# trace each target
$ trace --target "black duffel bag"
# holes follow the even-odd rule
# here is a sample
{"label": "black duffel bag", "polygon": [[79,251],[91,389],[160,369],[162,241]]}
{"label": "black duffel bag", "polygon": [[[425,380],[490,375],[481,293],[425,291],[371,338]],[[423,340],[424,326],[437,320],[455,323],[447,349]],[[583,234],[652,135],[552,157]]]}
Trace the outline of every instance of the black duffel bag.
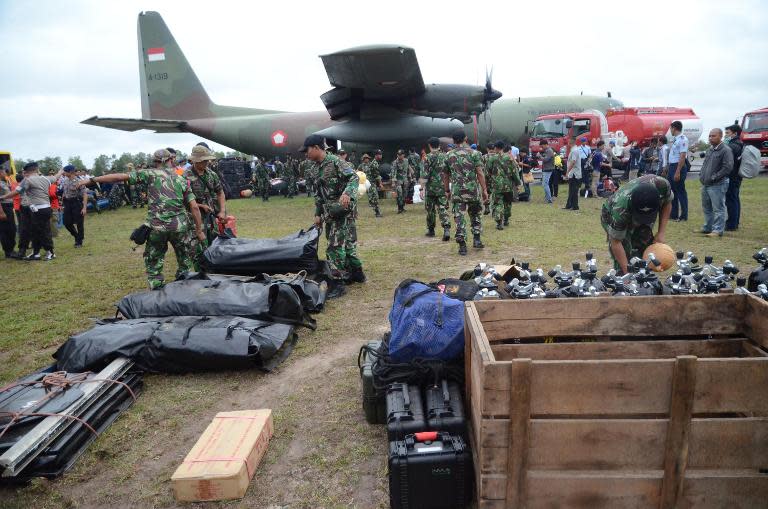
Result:
{"label": "black duffel bag", "polygon": [[271,274],[297,273],[303,270],[312,275],[318,268],[319,228],[312,227],[279,239],[216,238],[204,253],[204,267],[207,272],[227,274],[258,276],[264,273]]}
{"label": "black duffel bag", "polygon": [[127,357],[134,361],[139,369],[155,372],[177,373],[203,371],[256,368],[270,371],[289,354],[296,340],[293,326],[229,316],[212,317],[181,316],[175,317],[109,321],[101,322],[88,331],[72,336],[54,353],[57,363],[57,369],[69,372],[83,372],[89,370],[98,370],[117,357]]}
{"label": "black duffel bag", "polygon": [[315,330],[316,323],[305,310],[301,298],[289,283],[271,283],[245,282],[234,280],[193,280],[176,281],[165,285],[162,289],[132,293],[122,298],[118,304],[118,311],[127,319],[176,316],[238,316],[246,318],[304,326]]}

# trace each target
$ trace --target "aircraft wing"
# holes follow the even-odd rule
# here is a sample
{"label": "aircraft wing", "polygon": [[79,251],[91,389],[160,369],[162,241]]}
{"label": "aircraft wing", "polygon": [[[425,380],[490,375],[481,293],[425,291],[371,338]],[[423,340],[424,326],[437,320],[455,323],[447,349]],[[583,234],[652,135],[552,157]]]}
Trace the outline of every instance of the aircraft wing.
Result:
{"label": "aircraft wing", "polygon": [[132,132],[140,130],[151,130],[157,133],[177,133],[186,132],[186,121],[170,120],[138,119],[112,118],[99,118],[97,115],[80,122],[85,124]]}
{"label": "aircraft wing", "polygon": [[335,88],[320,96],[333,119],[348,117],[359,111],[361,104],[366,101],[390,101],[422,94],[425,90],[425,86],[414,50],[408,47],[393,45],[375,45],[352,48],[321,56],[329,81]]}

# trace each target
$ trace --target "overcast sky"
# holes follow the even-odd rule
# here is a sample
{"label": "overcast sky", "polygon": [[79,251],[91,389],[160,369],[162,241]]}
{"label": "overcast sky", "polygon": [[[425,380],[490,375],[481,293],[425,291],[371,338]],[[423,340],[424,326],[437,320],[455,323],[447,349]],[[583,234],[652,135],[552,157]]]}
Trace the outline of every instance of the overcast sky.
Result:
{"label": "overcast sky", "polygon": [[708,128],[728,125],[751,109],[768,106],[768,11],[764,1],[690,1],[578,2],[570,1],[498,2],[333,1],[305,3],[286,0],[272,2],[108,1],[0,0],[0,60],[4,74],[0,82],[0,150],[11,150],[16,158],[81,155],[88,167],[99,153],[116,154],[173,146],[186,151],[200,139],[191,135],[160,135],[147,132],[130,133],[78,124],[91,115],[140,118],[136,23],[139,11],[156,10],[160,12],[212,99],[221,104],[299,111],[324,109],[318,96],[331,88],[318,55],[353,46],[376,43],[394,43],[415,47],[425,82],[482,84],[485,65],[495,66],[493,86],[509,97],[611,92],[627,106],[692,106]]}

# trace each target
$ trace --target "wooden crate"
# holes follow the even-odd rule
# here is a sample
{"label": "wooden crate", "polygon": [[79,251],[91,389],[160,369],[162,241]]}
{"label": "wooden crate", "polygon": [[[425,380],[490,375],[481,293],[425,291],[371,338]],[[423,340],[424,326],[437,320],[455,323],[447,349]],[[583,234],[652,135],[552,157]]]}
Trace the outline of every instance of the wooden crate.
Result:
{"label": "wooden crate", "polygon": [[471,415],[478,507],[483,508],[668,508],[677,507],[738,508],[768,507],[768,303],[751,296],[725,295],[483,301],[467,303],[465,314],[467,397]]}

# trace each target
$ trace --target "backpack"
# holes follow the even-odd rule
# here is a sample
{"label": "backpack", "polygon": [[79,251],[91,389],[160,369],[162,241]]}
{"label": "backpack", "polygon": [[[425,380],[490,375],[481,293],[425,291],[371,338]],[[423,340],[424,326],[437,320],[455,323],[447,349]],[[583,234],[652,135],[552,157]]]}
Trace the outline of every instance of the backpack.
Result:
{"label": "backpack", "polygon": [[758,149],[752,145],[744,145],[741,157],[741,164],[739,170],[739,175],[743,178],[750,179],[755,177],[761,172],[761,164],[760,153]]}
{"label": "backpack", "polygon": [[409,362],[417,358],[426,359],[452,360],[462,357],[464,350],[464,302],[450,297],[436,288],[414,280],[405,280],[397,288],[394,295],[394,301],[389,316],[391,327],[391,335],[389,343],[389,355],[394,362]]}

